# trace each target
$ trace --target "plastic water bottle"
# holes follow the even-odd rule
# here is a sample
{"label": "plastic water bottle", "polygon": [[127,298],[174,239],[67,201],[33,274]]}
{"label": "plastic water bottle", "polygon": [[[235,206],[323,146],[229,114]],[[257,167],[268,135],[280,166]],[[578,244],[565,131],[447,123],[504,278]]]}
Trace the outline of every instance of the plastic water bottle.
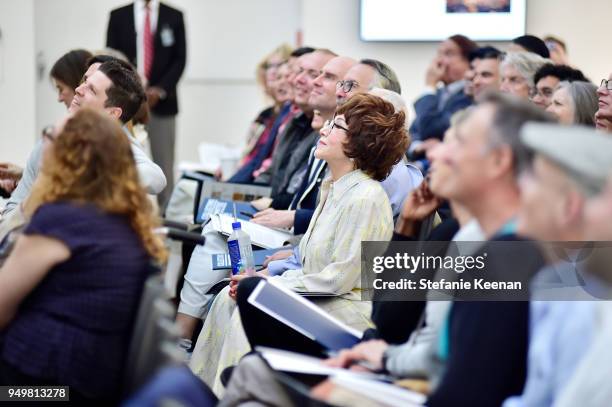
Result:
{"label": "plastic water bottle", "polygon": [[248,234],[241,229],[241,222],[233,222],[232,227],[233,231],[228,240],[228,246],[231,263],[232,274],[236,275],[244,272],[248,275],[254,275],[255,271],[254,261],[250,238]]}

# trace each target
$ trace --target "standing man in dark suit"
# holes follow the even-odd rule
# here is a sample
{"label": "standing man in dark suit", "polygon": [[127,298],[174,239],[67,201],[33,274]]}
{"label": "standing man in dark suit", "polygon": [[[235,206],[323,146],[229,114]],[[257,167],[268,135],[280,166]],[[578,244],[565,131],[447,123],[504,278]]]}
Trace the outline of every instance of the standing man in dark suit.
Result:
{"label": "standing man in dark suit", "polygon": [[136,0],[132,4],[113,10],[110,15],[107,33],[107,47],[121,51],[136,66],[145,86],[151,114],[147,128],[150,139],[153,160],[162,167],[168,182],[166,189],[157,196],[161,206],[165,205],[173,189],[174,156],[175,152],[175,118],[178,112],[178,105],[176,87],[186,64],[186,49],[185,30],[182,12],[166,5],[157,0]]}

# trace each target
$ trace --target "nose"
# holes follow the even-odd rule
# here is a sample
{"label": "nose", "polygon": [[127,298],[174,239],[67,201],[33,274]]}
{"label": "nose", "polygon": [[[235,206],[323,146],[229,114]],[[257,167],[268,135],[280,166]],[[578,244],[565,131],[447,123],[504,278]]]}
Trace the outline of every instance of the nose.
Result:
{"label": "nose", "polygon": [[323,74],[322,74],[318,76],[317,76],[313,82],[313,86],[316,87],[320,87],[322,86],[322,82]]}

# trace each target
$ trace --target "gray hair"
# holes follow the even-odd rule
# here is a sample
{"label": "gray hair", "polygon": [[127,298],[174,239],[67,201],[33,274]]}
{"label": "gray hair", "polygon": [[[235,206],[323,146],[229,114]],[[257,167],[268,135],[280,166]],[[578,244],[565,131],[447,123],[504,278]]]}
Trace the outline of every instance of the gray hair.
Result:
{"label": "gray hair", "polygon": [[552,63],[551,59],[546,59],[537,54],[530,52],[509,52],[502,61],[500,68],[500,73],[508,66],[513,66],[518,70],[520,74],[527,82],[531,90],[535,87],[534,78],[535,73],[544,65],[548,63]]}
{"label": "gray hair", "polygon": [[389,90],[401,95],[401,87],[399,83],[398,79],[394,71],[387,65],[377,60],[371,59],[363,59],[358,62],[371,67],[375,70],[375,75],[373,83],[373,87],[381,88]]}
{"label": "gray hair", "polygon": [[489,135],[490,142],[494,145],[507,145],[511,148],[513,157],[513,168],[516,176],[525,163],[530,161],[532,154],[529,150],[520,140],[519,133],[523,125],[528,122],[534,122],[555,123],[556,121],[553,115],[541,109],[532,103],[518,98],[512,95],[504,94],[497,92],[486,92],[478,105],[491,104],[495,110],[492,120]]}
{"label": "gray hair", "polygon": [[567,92],[573,106],[574,112],[573,124],[580,124],[595,127],[595,122],[594,117],[595,113],[598,109],[598,98],[596,85],[589,82],[579,81],[567,82],[569,81],[563,81],[558,85],[557,89],[565,89]]}
{"label": "gray hair", "polygon": [[397,113],[401,111],[405,113],[405,119],[404,126],[408,137],[410,142],[410,137],[408,132],[409,128],[409,119],[408,121],[409,114],[408,110],[407,105],[404,99],[401,95],[394,91],[377,87],[373,87],[368,93],[374,96],[380,97],[382,99],[392,104],[394,108],[394,112]]}

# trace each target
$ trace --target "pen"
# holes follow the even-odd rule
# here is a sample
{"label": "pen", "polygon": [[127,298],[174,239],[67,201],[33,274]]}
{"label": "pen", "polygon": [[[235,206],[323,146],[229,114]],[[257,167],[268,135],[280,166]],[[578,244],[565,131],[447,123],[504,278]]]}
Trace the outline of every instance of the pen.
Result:
{"label": "pen", "polygon": [[245,216],[249,218],[253,218],[253,214],[247,212],[241,211],[240,210],[240,214]]}

